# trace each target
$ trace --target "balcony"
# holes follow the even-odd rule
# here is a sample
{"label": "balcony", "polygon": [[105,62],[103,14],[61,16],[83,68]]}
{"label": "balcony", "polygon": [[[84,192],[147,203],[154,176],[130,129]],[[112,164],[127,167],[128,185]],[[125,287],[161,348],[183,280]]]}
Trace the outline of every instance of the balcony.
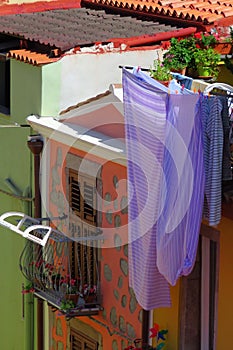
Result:
{"label": "balcony", "polygon": [[34,295],[47,301],[54,309],[58,309],[68,317],[99,314],[100,306],[100,288],[99,277],[98,254],[98,240],[91,241],[88,240],[80,242],[74,241],[56,231],[56,233],[51,233],[46,245],[43,247],[35,242],[28,240],[20,257],[19,265],[22,273],[30,283],[29,287],[24,290],[23,294],[33,290]]}

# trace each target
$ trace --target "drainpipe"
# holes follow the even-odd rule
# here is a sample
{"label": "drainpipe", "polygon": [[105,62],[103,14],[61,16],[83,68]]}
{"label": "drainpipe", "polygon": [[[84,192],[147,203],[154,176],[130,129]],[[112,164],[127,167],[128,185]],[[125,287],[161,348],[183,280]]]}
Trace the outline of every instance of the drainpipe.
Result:
{"label": "drainpipe", "polygon": [[150,314],[150,311],[144,310],[143,308],[142,313],[142,334],[141,336],[142,340],[142,344],[143,343],[147,344],[149,339],[148,335],[149,333]]}
{"label": "drainpipe", "polygon": [[[28,142],[27,141],[28,146],[32,153],[34,157],[34,190],[35,194],[34,209],[34,214],[35,218],[41,218],[41,202],[39,174],[40,168],[40,155],[43,148],[43,142],[40,136],[36,135],[34,136],[30,136]],[[43,302],[39,297],[37,300],[37,350],[44,350],[44,315]],[[41,247],[38,248],[41,249]]]}

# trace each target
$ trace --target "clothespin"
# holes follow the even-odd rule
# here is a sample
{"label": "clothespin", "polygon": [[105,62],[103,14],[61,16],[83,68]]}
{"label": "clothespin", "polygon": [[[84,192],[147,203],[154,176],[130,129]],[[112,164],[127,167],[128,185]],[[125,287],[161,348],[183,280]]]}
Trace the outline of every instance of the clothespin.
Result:
{"label": "clothespin", "polygon": [[137,68],[137,74],[141,68],[139,65]]}
{"label": "clothespin", "polygon": [[200,96],[201,92],[200,87],[198,90],[198,93]]}
{"label": "clothespin", "polygon": [[181,89],[182,87],[182,91],[183,91],[185,86],[184,85],[183,83]]}
{"label": "clothespin", "polygon": [[168,94],[169,96],[170,94],[170,90],[169,88],[167,92]]}
{"label": "clothespin", "polygon": [[178,94],[178,90],[175,90],[175,94]]}
{"label": "clothespin", "polygon": [[194,88],[193,92],[196,93],[196,88]]}

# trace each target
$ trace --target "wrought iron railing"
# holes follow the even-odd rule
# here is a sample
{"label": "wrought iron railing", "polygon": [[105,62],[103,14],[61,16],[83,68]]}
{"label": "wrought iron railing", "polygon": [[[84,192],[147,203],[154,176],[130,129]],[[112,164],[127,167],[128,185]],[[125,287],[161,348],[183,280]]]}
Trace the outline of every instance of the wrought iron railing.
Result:
{"label": "wrought iron railing", "polygon": [[28,240],[20,257],[19,265],[23,274],[31,283],[34,291],[36,295],[48,301],[48,303],[60,309],[64,312],[71,314],[94,314],[96,309],[98,311],[100,307],[100,288],[98,258],[98,240],[90,243],[88,240],[80,242],[72,240],[64,235],[56,233],[52,234],[44,247],[41,246],[34,242]]}

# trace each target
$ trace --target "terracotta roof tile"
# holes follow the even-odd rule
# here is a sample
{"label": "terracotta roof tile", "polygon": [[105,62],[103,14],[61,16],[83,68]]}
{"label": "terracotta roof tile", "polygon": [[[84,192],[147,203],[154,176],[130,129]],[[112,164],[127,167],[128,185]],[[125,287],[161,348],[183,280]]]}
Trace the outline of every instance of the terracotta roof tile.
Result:
{"label": "terracotta roof tile", "polygon": [[233,16],[233,8],[231,7],[229,8],[227,8],[222,11],[221,10],[221,14],[223,14],[225,18],[226,17]]}
{"label": "terracotta roof tile", "polygon": [[186,8],[193,4],[193,0],[190,0],[186,1],[179,1],[171,3],[168,5],[172,8],[179,8],[177,7],[181,8],[184,7]]}
{"label": "terracotta roof tile", "polygon": [[51,63],[59,59],[55,58],[50,58],[45,54],[39,54],[35,52],[33,52],[29,50],[22,49],[22,50],[10,50],[7,56],[11,58],[15,58],[17,60],[24,61],[25,63],[29,63],[34,65],[38,65],[47,64]]}
{"label": "terracotta roof tile", "polygon": [[0,10],[1,16],[6,15],[12,14],[27,13],[38,12],[56,9],[78,8],[82,7],[81,6],[81,0],[66,0],[65,2],[62,0],[54,0],[50,1],[38,1],[30,3],[18,3],[20,4],[15,3],[11,4],[7,3],[8,1],[3,2],[5,3],[0,3]]}
{"label": "terracotta roof tile", "polygon": [[[115,0],[114,3],[109,4],[109,0],[83,0],[82,4],[87,6],[91,3],[96,5],[101,4],[101,6],[107,5],[115,7],[119,6],[123,9],[128,9],[138,14],[141,12],[146,12],[149,14],[153,14],[157,15],[162,16],[168,20],[170,16],[171,17],[183,20],[189,21],[196,22],[206,24],[210,24],[225,18],[228,17],[230,22],[231,17],[233,22],[233,14],[231,10],[233,6],[233,0],[164,0],[155,0],[151,2],[143,0]],[[207,15],[208,12],[211,15]]]}

